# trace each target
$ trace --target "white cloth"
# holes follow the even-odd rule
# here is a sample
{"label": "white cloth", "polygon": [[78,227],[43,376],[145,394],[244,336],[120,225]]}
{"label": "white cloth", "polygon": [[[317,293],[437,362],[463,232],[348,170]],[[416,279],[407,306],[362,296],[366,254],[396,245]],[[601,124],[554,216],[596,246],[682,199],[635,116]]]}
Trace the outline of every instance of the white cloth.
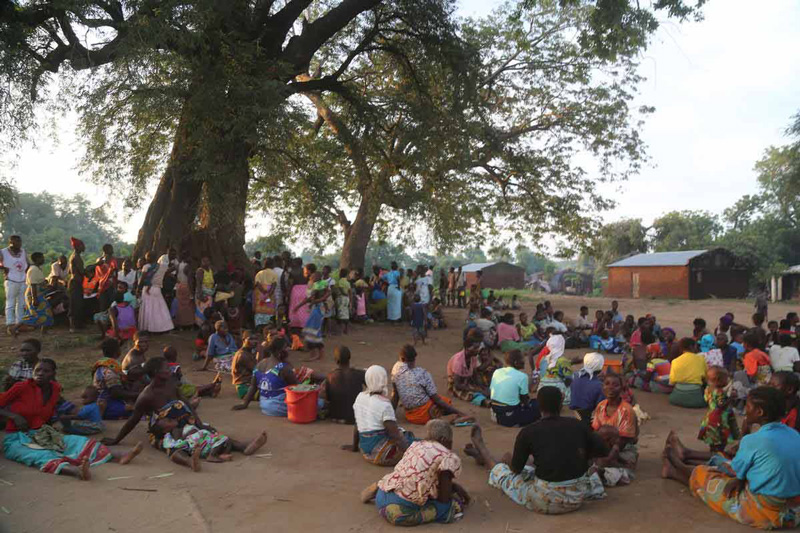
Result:
{"label": "white cloth", "polygon": [[277,303],[277,305],[281,305],[283,298],[283,291],[281,286],[284,270],[279,267],[274,267],[273,270],[277,277],[277,281],[274,293],[274,298]]}
{"label": "white cloth", "polygon": [[50,278],[55,277],[65,282],[67,278],[67,270],[61,267],[60,263],[58,261],[51,263],[51,269]]}
{"label": "white cloth", "polygon": [[8,273],[4,276],[6,280],[21,283],[25,283],[25,278],[28,265],[26,253],[24,249],[20,249],[20,254],[16,257],[10,252],[9,248],[0,249],[0,258],[4,267],[8,269]]}
{"label": "white cloth", "polygon": [[385,429],[384,422],[389,421],[396,421],[395,413],[391,403],[386,397],[378,394],[371,394],[367,392],[362,392],[357,397],[353,405],[353,409],[357,428],[359,432],[365,432]]}
{"label": "white cloth", "polygon": [[548,355],[548,369],[555,367],[558,359],[564,354],[565,348],[565,340],[563,336],[556,334],[549,338],[546,345],[550,351]]}
{"label": "white cloth", "polygon": [[366,389],[367,393],[380,394],[388,397],[388,376],[385,369],[379,365],[372,365],[366,370],[365,377]]}
{"label": "white cloth", "polygon": [[7,279],[4,284],[5,289],[6,303],[5,311],[6,315],[6,325],[20,324],[23,316],[24,298],[27,286],[25,282],[15,282]]}
{"label": "white cloth", "polygon": [[416,285],[416,294],[420,296],[420,302],[424,304],[429,304],[431,297],[429,287],[432,283],[432,279],[427,276],[419,278],[415,283]]}
{"label": "white cloth", "polygon": [[587,353],[582,360],[584,365],[582,370],[587,372],[590,376],[602,370],[604,366],[604,358],[602,354],[595,352]]}
{"label": "white cloth", "polygon": [[179,262],[177,272],[177,283],[182,284],[189,285],[189,277],[185,271],[188,266],[188,262]]}
{"label": "white cloth", "polygon": [[784,347],[777,345],[773,345],[769,351],[769,355],[772,367],[775,372],[780,371],[788,371],[792,372],[794,367],[794,363],[800,361],[800,354],[796,348],[789,346]]}
{"label": "white cloth", "polygon": [[130,271],[126,275],[122,269],[117,272],[117,281],[121,282],[125,282],[128,286],[129,291],[132,291],[136,281],[137,276],[137,272],[133,269]]}
{"label": "white cloth", "polygon": [[575,323],[577,328],[582,329],[586,328],[590,328],[593,326],[593,322],[586,317],[579,315]]}

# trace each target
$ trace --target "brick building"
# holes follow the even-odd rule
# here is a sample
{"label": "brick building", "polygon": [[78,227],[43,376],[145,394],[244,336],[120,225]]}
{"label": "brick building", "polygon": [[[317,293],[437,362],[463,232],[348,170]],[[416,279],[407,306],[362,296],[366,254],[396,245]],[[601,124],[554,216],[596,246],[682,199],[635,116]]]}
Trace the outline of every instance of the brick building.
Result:
{"label": "brick building", "polygon": [[739,258],[725,249],[719,249],[639,254],[623,259],[608,265],[608,282],[605,294],[610,297],[623,298],[654,298],[699,299],[712,297],[721,298],[745,298],[748,292],[750,273],[748,266]]}

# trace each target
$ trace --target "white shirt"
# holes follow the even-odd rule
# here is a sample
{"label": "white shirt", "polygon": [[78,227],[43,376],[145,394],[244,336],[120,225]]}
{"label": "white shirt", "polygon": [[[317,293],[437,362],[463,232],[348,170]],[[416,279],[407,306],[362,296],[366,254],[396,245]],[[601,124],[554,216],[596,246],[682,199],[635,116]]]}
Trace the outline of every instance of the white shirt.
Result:
{"label": "white shirt", "polygon": [[20,249],[19,255],[16,258],[9,250],[9,248],[3,248],[0,252],[0,259],[4,267],[8,269],[8,272],[5,276],[5,280],[20,283],[25,283],[26,277],[26,273],[28,266],[26,253],[24,249]]}
{"label": "white shirt", "polygon": [[774,371],[793,371],[793,363],[800,361],[800,355],[797,349],[791,346],[783,347],[776,344],[769,349],[769,356],[771,361],[771,365]]}
{"label": "white shirt", "polygon": [[61,267],[60,263],[57,261],[51,264],[51,270],[50,277],[55,277],[63,281],[66,281],[67,275],[66,269]]}
{"label": "white shirt", "polygon": [[586,317],[579,315],[575,323],[577,327],[582,329],[585,328],[591,328],[593,325],[592,321],[588,320],[588,316]]}
{"label": "white shirt", "polygon": [[136,281],[137,273],[133,268],[128,274],[125,274],[123,270],[119,270],[117,274],[117,281],[124,282],[128,285],[129,291],[133,291],[132,290]]}
{"label": "white shirt", "polygon": [[432,281],[431,278],[426,276],[418,279],[415,283],[416,285],[416,292],[420,297],[421,303],[426,304],[430,302],[430,296],[429,285],[432,285]]}
{"label": "white shirt", "polygon": [[384,397],[363,392],[357,396],[353,408],[357,428],[360,433],[385,429],[384,421],[396,421],[395,413],[390,401]]}
{"label": "white shirt", "polygon": [[188,264],[187,262],[179,262],[177,272],[177,283],[182,284],[189,285],[189,278],[185,271]]}

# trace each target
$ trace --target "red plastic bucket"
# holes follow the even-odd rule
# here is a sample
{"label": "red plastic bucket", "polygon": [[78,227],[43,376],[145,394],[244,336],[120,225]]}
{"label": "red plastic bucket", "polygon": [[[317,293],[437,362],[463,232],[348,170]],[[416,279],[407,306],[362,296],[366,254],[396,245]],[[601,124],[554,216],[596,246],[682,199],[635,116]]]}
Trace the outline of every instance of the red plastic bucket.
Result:
{"label": "red plastic bucket", "polygon": [[286,396],[285,401],[287,405],[288,421],[299,424],[304,424],[314,422],[317,418],[317,406],[319,391],[318,386],[311,390],[294,390],[296,386],[290,386],[286,388]]}

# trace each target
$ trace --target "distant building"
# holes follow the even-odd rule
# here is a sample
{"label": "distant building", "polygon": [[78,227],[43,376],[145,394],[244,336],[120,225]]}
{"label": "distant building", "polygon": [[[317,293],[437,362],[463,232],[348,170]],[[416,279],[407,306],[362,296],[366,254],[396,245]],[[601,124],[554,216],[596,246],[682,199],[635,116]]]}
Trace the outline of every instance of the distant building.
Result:
{"label": "distant building", "polygon": [[771,280],[771,289],[772,301],[791,300],[800,299],[800,265],[791,266],[781,274],[777,276],[773,276]]}
{"label": "distant building", "polygon": [[606,292],[607,297],[624,298],[669,298],[680,299],[729,298],[743,298],[747,296],[749,287],[750,269],[741,259],[725,249],[718,249],[639,254],[620,260],[608,265],[608,281]]}
{"label": "distant building", "polygon": [[524,268],[506,262],[500,261],[501,262],[479,263],[473,263],[462,266],[462,270],[466,275],[467,289],[476,283],[478,270],[482,272],[482,288],[498,289],[507,288],[523,289],[525,286],[525,272]]}

